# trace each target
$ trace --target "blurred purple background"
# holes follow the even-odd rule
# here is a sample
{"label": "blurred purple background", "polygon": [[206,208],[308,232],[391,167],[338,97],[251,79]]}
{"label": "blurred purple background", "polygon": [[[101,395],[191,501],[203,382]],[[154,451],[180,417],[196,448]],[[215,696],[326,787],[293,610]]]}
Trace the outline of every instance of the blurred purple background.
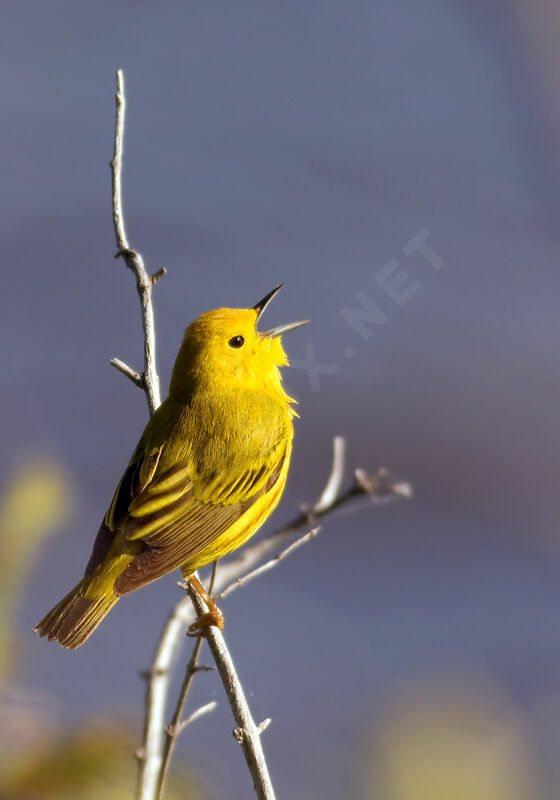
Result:
{"label": "blurred purple background", "polygon": [[[559,359],[558,249],[560,9],[551,2],[447,0],[376,2],[193,3],[136,1],[117,3],[28,2],[4,7],[0,44],[2,208],[3,476],[28,452],[49,453],[62,461],[73,480],[79,508],[67,530],[45,545],[29,584],[17,626],[24,632],[80,577],[102,514],[147,418],[144,396],[107,364],[114,355],[139,368],[142,355],[138,305],[132,277],[114,257],[109,165],[114,123],[114,71],[124,68],[128,100],[124,187],[129,236],[153,272],[164,264],[170,272],[155,290],[159,367],[164,388],[185,325],[209,307],[251,305],[280,281],[287,286],[267,312],[269,324],[310,317],[313,324],[286,338],[286,349],[297,360],[312,341],[318,360],[339,367],[313,391],[306,370],[290,369],[285,380],[301,404],[293,466],[285,498],[267,529],[292,516],[299,502],[315,500],[327,475],[333,433],[348,436],[350,466],[386,466],[415,485],[416,499],[332,521],[316,542],[224,604],[228,639],[257,717],[272,716],[265,743],[280,797],[311,800],[366,796],[354,779],[364,739],[396,694],[430,680],[488,681],[503,691],[525,727],[536,758],[558,797],[560,682],[560,565],[557,524]],[[115,709],[137,716],[144,697],[138,671],[148,665],[160,627],[178,592],[173,575],[121,602],[87,645],[73,654],[25,635],[20,681],[41,688],[67,722]],[[214,675],[197,680],[196,700],[219,699],[219,710],[184,735],[178,751],[224,799],[248,798],[249,780],[231,732],[231,718]],[[364,292],[388,317],[365,341],[340,316],[341,307],[358,305],[355,294]],[[422,288],[399,308],[373,280],[391,258]],[[403,255],[403,248],[422,228],[444,265],[436,270],[420,254]]]}

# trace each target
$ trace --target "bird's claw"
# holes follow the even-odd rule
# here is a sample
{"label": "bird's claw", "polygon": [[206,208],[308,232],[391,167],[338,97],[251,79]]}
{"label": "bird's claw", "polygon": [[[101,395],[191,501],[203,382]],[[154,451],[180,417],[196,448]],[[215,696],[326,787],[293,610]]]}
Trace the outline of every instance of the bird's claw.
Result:
{"label": "bird's claw", "polygon": [[216,626],[221,631],[224,627],[224,617],[221,611],[217,607],[213,610],[211,610],[199,616],[197,620],[188,627],[187,636],[194,637],[205,636],[209,626]]}

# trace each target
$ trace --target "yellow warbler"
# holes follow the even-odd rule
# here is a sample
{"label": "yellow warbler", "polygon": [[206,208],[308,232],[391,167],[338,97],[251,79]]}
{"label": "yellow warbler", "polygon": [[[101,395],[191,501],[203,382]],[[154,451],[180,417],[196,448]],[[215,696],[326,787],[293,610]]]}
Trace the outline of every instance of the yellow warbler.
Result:
{"label": "yellow warbler", "polygon": [[[293,433],[293,400],[283,390],[279,367],[289,364],[280,340],[281,335],[305,323],[299,321],[264,332],[257,331],[258,319],[281,285],[250,309],[220,309],[203,314],[187,328],[173,369],[168,396],[148,422],[102,522],[83,579],[38,624],[34,631],[69,648],[77,648],[87,639],[116,602],[122,596],[180,567],[185,577],[243,544],[264,522],[280,500],[288,473]],[[192,626],[193,632],[206,624],[224,625],[220,611],[209,601],[211,612]]]}

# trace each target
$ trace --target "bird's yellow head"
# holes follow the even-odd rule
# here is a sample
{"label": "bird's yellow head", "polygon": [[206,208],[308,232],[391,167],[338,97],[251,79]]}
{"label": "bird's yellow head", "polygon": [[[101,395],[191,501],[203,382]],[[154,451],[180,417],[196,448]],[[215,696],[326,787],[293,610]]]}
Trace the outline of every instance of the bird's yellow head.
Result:
{"label": "bird's yellow head", "polygon": [[170,397],[179,397],[192,391],[195,386],[208,385],[224,390],[240,387],[265,391],[291,402],[282,388],[279,367],[288,365],[288,360],[281,342],[281,335],[302,325],[307,321],[285,324],[264,332],[257,330],[257,324],[266,306],[282,286],[278,286],[251,309],[235,309],[223,308],[204,313],[186,329],[183,341],[175,362],[170,385]]}

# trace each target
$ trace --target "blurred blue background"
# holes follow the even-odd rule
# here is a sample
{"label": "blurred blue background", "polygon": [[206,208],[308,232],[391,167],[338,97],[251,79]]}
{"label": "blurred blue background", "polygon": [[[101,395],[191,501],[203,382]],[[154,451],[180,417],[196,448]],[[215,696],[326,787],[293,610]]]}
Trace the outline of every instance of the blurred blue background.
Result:
{"label": "blurred blue background", "polygon": [[[74,725],[89,715],[122,712],[139,728],[144,689],[137,673],[148,665],[162,621],[178,595],[173,575],[121,602],[84,648],[72,654],[29,635],[32,625],[78,580],[111,493],[147,419],[144,396],[107,364],[114,355],[140,369],[142,356],[138,303],[132,277],[114,255],[109,166],[113,143],[115,69],[124,68],[128,101],[124,185],[127,232],[151,269],[169,268],[155,292],[159,369],[164,389],[185,325],[209,307],[251,305],[280,281],[287,286],[267,312],[269,324],[310,317],[313,323],[285,340],[290,357],[302,360],[312,345],[319,361],[333,366],[315,386],[304,368],[290,369],[285,379],[301,406],[287,494],[266,530],[292,517],[299,503],[313,501],[326,481],[333,433],[348,437],[350,466],[386,466],[415,485],[415,499],[331,521],[317,541],[224,604],[229,642],[257,718],[273,717],[265,742],[279,798],[371,798],[413,798],[386,769],[387,725],[422,697],[431,715],[455,689],[466,707],[495,708],[500,730],[515,728],[530,776],[527,797],[559,796],[560,596],[557,517],[559,360],[558,251],[560,8],[552,2],[448,0],[372,2],[199,3],[138,0],[118,3],[27,2],[5,6],[0,36],[2,281],[3,477],[7,482],[21,460],[38,453],[63,465],[75,493],[75,512],[59,535],[43,545],[30,574],[15,626],[21,635],[17,684],[37,691],[63,725]],[[177,755],[206,781],[210,797],[240,800],[250,795],[249,779],[231,732],[230,714],[215,676],[199,677],[194,700],[219,699],[219,710],[183,735]],[[418,283],[415,295],[399,307],[374,280],[392,258]],[[387,320],[363,340],[339,313],[343,307],[359,307],[357,293],[379,306]],[[442,266],[402,250],[423,229]]]}

